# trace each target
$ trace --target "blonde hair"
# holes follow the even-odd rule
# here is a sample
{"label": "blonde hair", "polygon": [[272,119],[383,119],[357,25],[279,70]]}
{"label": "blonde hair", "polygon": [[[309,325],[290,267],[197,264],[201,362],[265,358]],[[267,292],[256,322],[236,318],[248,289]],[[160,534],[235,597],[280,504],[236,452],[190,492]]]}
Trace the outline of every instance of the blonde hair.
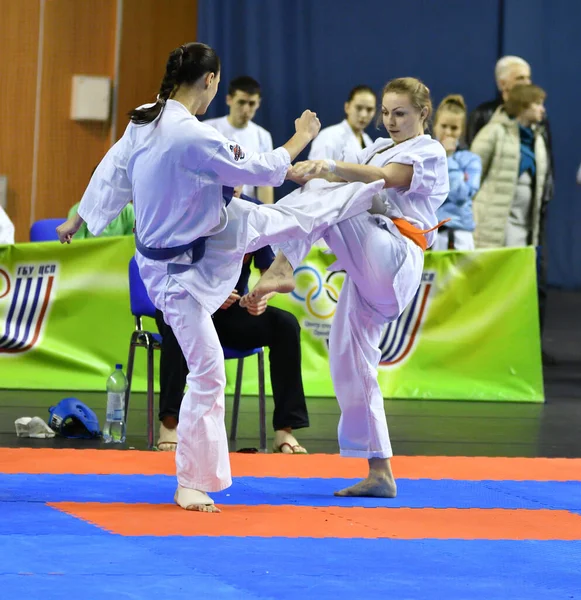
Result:
{"label": "blonde hair", "polygon": [[520,84],[513,87],[510,91],[507,99],[504,104],[504,108],[507,114],[511,117],[516,117],[529,107],[533,103],[543,102],[546,97],[546,92],[541,88],[533,84]]}
{"label": "blonde hair", "polygon": [[[381,99],[388,93],[405,94],[409,97],[412,106],[420,112],[427,107],[427,114],[423,123],[424,130],[427,130],[433,109],[429,88],[419,79],[412,77],[405,77],[391,80],[383,87]],[[381,114],[378,114],[378,122],[381,118]]]}
{"label": "blonde hair", "polygon": [[466,124],[467,108],[463,96],[458,94],[450,94],[443,99],[436,110],[434,117],[434,125],[437,124],[439,116],[442,112],[450,112],[456,114],[462,114],[464,117],[462,121],[462,133],[466,132]]}
{"label": "blonde hair", "polygon": [[507,72],[511,67],[516,65],[528,67],[530,70],[530,66],[528,62],[520,57],[512,55],[508,55],[501,58],[497,61],[495,68],[495,78],[497,83],[505,78]]}

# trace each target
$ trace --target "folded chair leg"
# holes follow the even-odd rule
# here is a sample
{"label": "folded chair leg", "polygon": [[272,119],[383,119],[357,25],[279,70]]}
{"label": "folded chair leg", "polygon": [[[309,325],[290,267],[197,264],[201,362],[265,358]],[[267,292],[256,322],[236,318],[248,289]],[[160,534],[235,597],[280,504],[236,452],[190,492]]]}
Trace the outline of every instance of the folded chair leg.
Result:
{"label": "folded chair leg", "polygon": [[151,339],[149,342],[147,348],[147,431],[148,449],[152,449],[154,445],[154,427],[153,423],[154,403],[154,347]]}
{"label": "folded chair leg", "polygon": [[267,446],[266,423],[266,411],[265,384],[264,361],[264,352],[262,349],[258,354],[258,368],[259,404],[260,450],[266,453]]}
{"label": "folded chair leg", "polygon": [[230,441],[235,442],[237,437],[237,426],[239,413],[241,390],[243,376],[244,358],[238,359],[236,380],[235,385],[235,391],[233,403],[231,426],[230,437]]}
{"label": "folded chair leg", "polygon": [[127,373],[126,375],[128,383],[126,394],[125,393],[124,420],[127,428],[130,397],[131,391],[133,370],[135,353],[136,348],[133,337],[130,344],[128,359],[127,364]]}

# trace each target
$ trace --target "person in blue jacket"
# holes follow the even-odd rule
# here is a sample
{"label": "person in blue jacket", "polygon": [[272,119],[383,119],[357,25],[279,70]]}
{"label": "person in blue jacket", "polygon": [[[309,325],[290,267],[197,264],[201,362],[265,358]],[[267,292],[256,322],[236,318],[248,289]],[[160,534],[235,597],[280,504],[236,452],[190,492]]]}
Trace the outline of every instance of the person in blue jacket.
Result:
{"label": "person in blue jacket", "polygon": [[435,114],[433,131],[435,137],[444,147],[447,154],[450,188],[449,196],[439,209],[437,215],[439,220],[451,219],[440,228],[432,250],[458,250],[469,251],[474,249],[473,231],[475,227],[472,208],[472,200],[479,188],[482,170],[480,157],[466,149],[461,143],[466,129],[467,110],[463,97],[459,95],[449,95],[442,100]]}

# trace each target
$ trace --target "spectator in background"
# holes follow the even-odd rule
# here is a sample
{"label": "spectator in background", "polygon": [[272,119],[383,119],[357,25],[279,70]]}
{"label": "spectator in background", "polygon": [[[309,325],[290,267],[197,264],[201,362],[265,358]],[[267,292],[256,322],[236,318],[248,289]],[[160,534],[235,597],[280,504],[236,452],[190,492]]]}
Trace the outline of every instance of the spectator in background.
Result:
{"label": "spectator in background", "polygon": [[12,222],[4,210],[2,206],[0,206],[0,245],[13,245],[15,242],[15,228]]}
{"label": "spectator in background", "polygon": [[[261,88],[259,82],[248,76],[241,76],[230,81],[226,102],[229,108],[229,114],[223,117],[205,120],[204,123],[212,126],[227,138],[256,153],[273,152],[273,146],[272,136],[267,130],[252,121],[261,103]],[[266,186],[257,187],[246,185],[242,187],[242,193],[252,198],[256,198],[265,204],[273,204],[274,200],[273,188]]]}
{"label": "spectator in background", "polygon": [[[468,124],[467,142],[471,145],[480,129],[488,122],[497,108],[505,102],[511,89],[516,85],[531,84],[531,68],[525,60],[517,56],[505,56],[498,60],[495,69],[495,78],[499,91],[499,95],[495,100],[481,104],[471,113]],[[548,155],[547,174],[543,188],[540,192],[542,197],[539,216],[538,253],[538,281],[541,328],[543,327],[547,296],[545,236],[546,209],[554,194],[554,164],[552,148],[552,141],[548,119],[545,114],[541,130]],[[544,362],[548,364],[555,364],[555,359],[543,353]]]}
{"label": "spectator in background", "polygon": [[514,86],[511,90],[504,105],[499,107],[488,124],[479,131],[470,149],[481,157],[482,163],[482,184],[474,199],[475,231],[476,248],[513,247],[532,245],[539,244],[542,196],[549,166],[548,153],[539,124],[543,121],[545,92],[537,86],[530,84]]}
{"label": "spectator in background", "polygon": [[440,228],[432,250],[444,250],[451,249],[469,251],[475,249],[473,236],[474,226],[472,203],[473,196],[479,189],[482,170],[481,160],[479,156],[469,151],[462,142],[466,127],[467,110],[463,97],[459,95],[449,95],[442,100],[435,113],[433,130],[435,138],[443,145],[447,155],[450,191],[446,200],[437,212],[438,220],[451,219],[448,223]]}
{"label": "spectator in background", "polygon": [[377,101],[375,93],[369,86],[360,85],[352,89],[344,106],[346,117],[341,123],[322,129],[311,145],[311,149],[308,158],[312,160],[323,159],[348,160],[350,155],[355,155],[361,150],[371,145],[373,141],[364,131],[370,124],[375,114]]}
{"label": "spectator in background", "polygon": [[[504,56],[496,63],[495,72],[495,78],[499,90],[499,94],[496,99],[479,105],[470,115],[467,128],[467,143],[471,145],[480,129],[489,122],[494,113],[507,99],[512,88],[516,85],[531,84],[531,67],[523,58],[516,56]],[[544,188],[539,191],[542,195],[539,229],[539,246],[544,247],[544,228],[546,207],[554,194],[554,164],[552,150],[552,142],[548,120],[545,113],[541,129],[548,155],[547,176],[545,180]],[[539,256],[541,276],[545,269],[545,258],[542,251]],[[543,280],[542,285],[543,290],[541,299],[544,306],[545,294],[545,283]]]}
{"label": "spectator in background", "polygon": [[531,69],[529,64],[523,58],[516,56],[504,56],[496,62],[495,71],[495,78],[499,93],[494,100],[482,103],[473,110],[469,116],[466,135],[467,144],[471,145],[476,135],[490,120],[497,109],[505,102],[512,87],[518,84],[531,84]]}

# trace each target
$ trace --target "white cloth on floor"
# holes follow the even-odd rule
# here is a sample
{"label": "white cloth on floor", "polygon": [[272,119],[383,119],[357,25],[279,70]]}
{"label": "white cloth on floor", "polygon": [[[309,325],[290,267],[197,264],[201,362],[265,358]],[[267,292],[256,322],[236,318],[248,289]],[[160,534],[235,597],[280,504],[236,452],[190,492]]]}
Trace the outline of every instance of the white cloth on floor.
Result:
{"label": "white cloth on floor", "polygon": [[15,424],[16,433],[18,437],[22,437],[42,439],[51,438],[55,436],[55,433],[43,419],[37,416],[35,417],[23,417],[16,419]]}

